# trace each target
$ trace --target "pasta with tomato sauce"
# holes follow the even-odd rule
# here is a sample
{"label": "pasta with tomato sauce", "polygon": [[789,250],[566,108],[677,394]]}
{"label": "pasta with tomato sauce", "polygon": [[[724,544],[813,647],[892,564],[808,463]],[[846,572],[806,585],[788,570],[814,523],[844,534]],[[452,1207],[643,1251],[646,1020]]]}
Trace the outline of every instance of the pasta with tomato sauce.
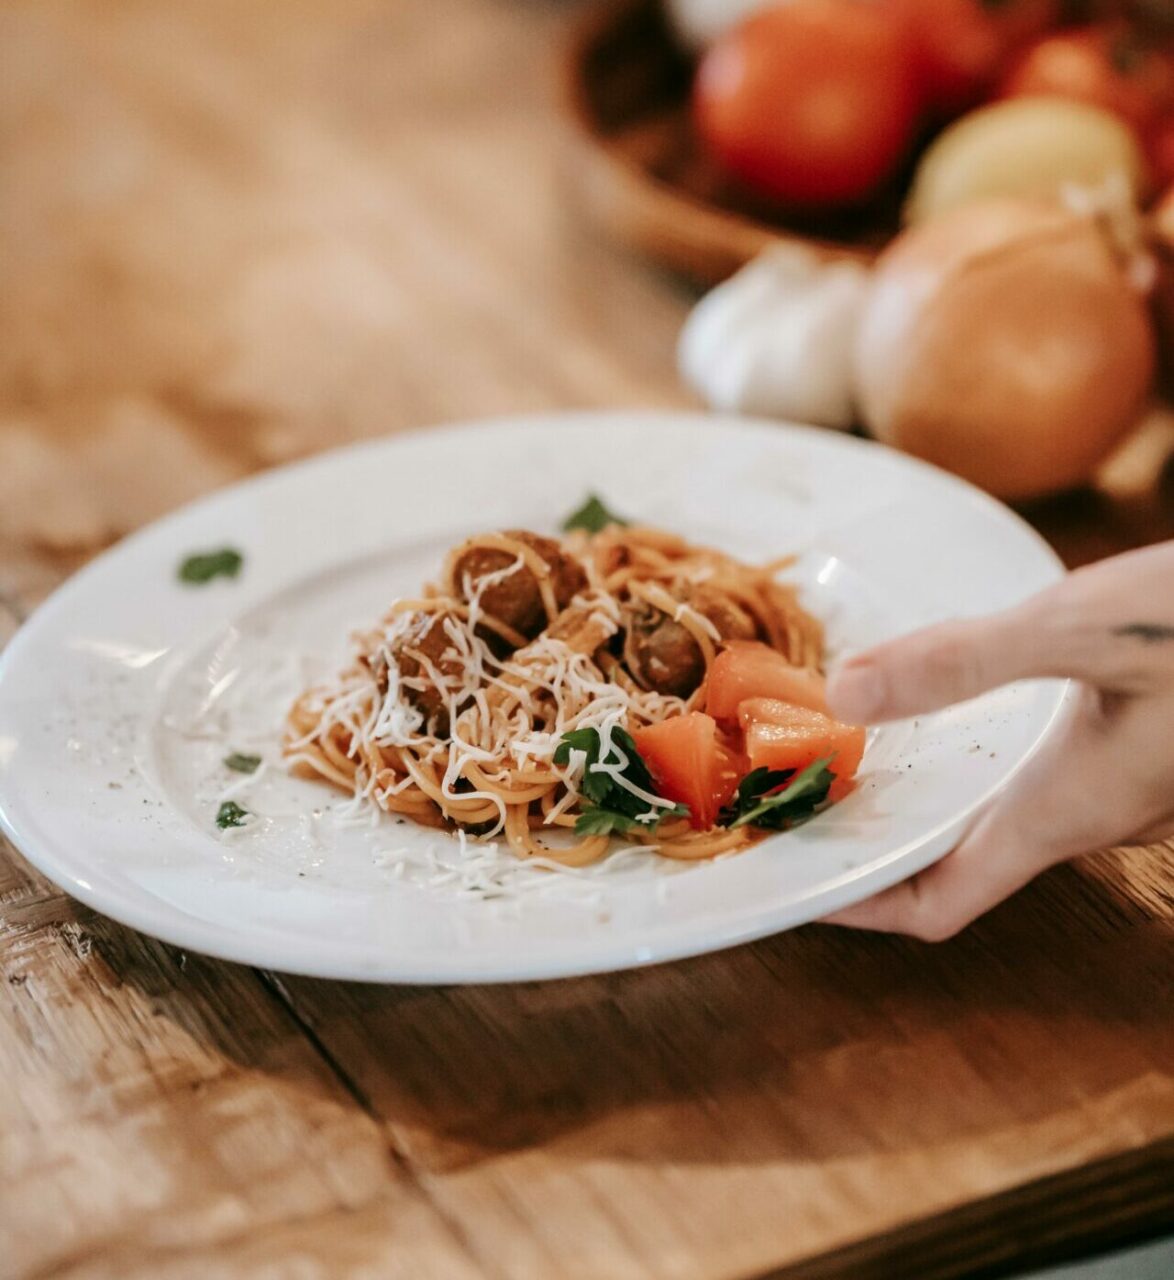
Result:
{"label": "pasta with tomato sauce", "polygon": [[397,599],[379,625],[355,637],[354,658],[333,682],[303,692],[289,713],[284,753],[292,768],[414,822],[487,840],[503,837],[516,854],[580,867],[604,857],[613,838],[649,846],[668,858],[697,859],[741,849],[767,830],[789,827],[845,792],[861,760],[864,731],[831,720],[823,703],[823,629],[780,576],[789,559],[753,566],[659,530],[596,518],[559,540],[514,529],[474,536],[451,551],[437,580],[413,598]]}

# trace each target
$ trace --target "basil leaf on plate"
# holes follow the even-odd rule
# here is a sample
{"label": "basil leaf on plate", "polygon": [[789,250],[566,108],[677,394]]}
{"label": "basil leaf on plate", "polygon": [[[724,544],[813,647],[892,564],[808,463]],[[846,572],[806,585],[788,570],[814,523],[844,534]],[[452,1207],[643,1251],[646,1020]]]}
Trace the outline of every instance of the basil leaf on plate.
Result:
{"label": "basil leaf on plate", "polygon": [[258,769],[262,761],[261,756],[256,754],[233,752],[224,758],[223,763],[228,769],[245,774],[252,774]]}
{"label": "basil leaf on plate", "polygon": [[178,569],[178,579],[187,584],[202,585],[219,576],[233,578],[237,577],[243,564],[243,554],[230,546],[215,551],[192,554],[183,560]]}
{"label": "basil leaf on plate", "polygon": [[221,804],[216,816],[216,825],[222,830],[232,827],[240,827],[245,825],[246,819],[250,816],[248,811],[244,809],[234,801],[228,800]]}
{"label": "basil leaf on plate", "polygon": [[626,527],[630,522],[610,511],[602,500],[596,494],[590,494],[583,505],[564,520],[562,527],[564,531],[582,529],[590,533],[596,533],[612,524]]}

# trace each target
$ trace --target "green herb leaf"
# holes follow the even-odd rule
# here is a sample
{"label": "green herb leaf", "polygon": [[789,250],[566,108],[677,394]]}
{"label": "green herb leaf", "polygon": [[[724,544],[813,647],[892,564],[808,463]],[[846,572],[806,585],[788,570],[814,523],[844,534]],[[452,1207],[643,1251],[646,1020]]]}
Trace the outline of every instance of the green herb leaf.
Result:
{"label": "green herb leaf", "polygon": [[686,806],[678,804],[669,809],[658,810],[655,821],[645,822],[610,809],[596,805],[590,806],[579,815],[574,830],[578,835],[611,835],[656,830],[660,822],[670,818],[688,817],[689,811]]}
{"label": "green herb leaf", "polygon": [[554,764],[565,767],[569,764],[572,750],[584,753],[588,758],[588,763],[594,763],[593,756],[597,759],[600,743],[599,732],[591,727],[567,732],[563,734],[553,756]]}
{"label": "green herb leaf", "polygon": [[562,527],[564,531],[582,529],[593,534],[612,524],[626,526],[630,522],[610,511],[601,499],[596,494],[591,494],[580,508],[567,517],[564,521]]}
{"label": "green herb leaf", "polygon": [[238,550],[226,547],[212,552],[193,554],[184,559],[178,570],[178,576],[181,581],[190,584],[203,585],[218,576],[234,578],[238,575],[243,564],[243,556]]}
{"label": "green herb leaf", "polygon": [[754,807],[764,796],[779,789],[794,776],[795,770],[791,769],[779,771],[771,770],[765,767],[759,767],[744,776],[730,805],[723,809],[719,815],[718,825],[730,827],[741,815]]}
{"label": "green herb leaf", "polygon": [[[654,818],[641,822],[653,806],[617,782],[613,774],[593,768],[601,762],[602,740],[596,728],[571,731],[563,735],[553,757],[556,764],[564,767],[569,764],[572,751],[581,752],[585,758],[580,788],[590,805],[578,818],[575,829],[578,834],[610,834],[614,832],[653,831],[664,818],[689,816],[687,806],[677,805],[657,811]],[[609,738],[614,751],[604,763],[619,763],[619,752],[626,760],[620,775],[630,784],[650,794],[657,794],[655,783],[631,736],[622,728],[614,727]]]}
{"label": "green herb leaf", "polygon": [[576,834],[584,836],[599,835],[626,834],[641,827],[635,820],[617,812],[597,806],[591,806],[583,811],[577,818],[574,829]]}
{"label": "green herb leaf", "polygon": [[795,775],[794,769],[774,771],[762,766],[753,770],[742,779],[737,790],[737,804],[744,808],[750,806],[763,796],[778,789]]}
{"label": "green herb leaf", "polygon": [[[765,769],[755,770],[742,781],[732,821],[727,824],[732,828],[753,825],[770,829],[780,829],[808,819],[825,800],[835,775],[829,767],[834,757],[829,756],[814,762],[796,775],[790,776],[787,772],[773,773]],[[781,781],[785,783],[782,790],[776,790]]]}
{"label": "green herb leaf", "polygon": [[613,780],[607,774],[594,772],[592,767],[598,762],[601,748],[601,740],[598,731],[592,727],[568,732],[562,737],[554,755],[554,763],[565,767],[569,764],[572,751],[581,752],[585,757],[580,787],[586,798],[596,804],[605,803],[614,785]]}
{"label": "green herb leaf", "polygon": [[221,804],[216,816],[216,824],[221,830],[231,827],[242,827],[250,813],[234,801],[228,800]]}
{"label": "green herb leaf", "polygon": [[260,755],[234,752],[224,758],[223,763],[228,769],[245,774],[254,773],[259,767],[262,759]]}
{"label": "green herb leaf", "polygon": [[653,794],[657,794],[655,782],[636,745],[630,734],[622,728],[617,727],[612,730],[611,737],[612,743],[620,748],[629,761],[622,772],[624,777],[634,785]]}

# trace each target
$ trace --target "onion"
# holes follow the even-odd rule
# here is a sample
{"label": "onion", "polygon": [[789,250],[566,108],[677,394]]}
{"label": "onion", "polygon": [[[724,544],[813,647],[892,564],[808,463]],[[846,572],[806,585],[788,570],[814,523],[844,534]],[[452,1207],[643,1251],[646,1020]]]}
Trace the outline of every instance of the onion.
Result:
{"label": "onion", "polygon": [[1136,421],[1154,374],[1154,340],[1144,298],[1130,278],[1129,264],[1114,246],[1100,218],[1049,203],[1002,198],[963,207],[904,233],[880,257],[858,334],[855,363],[858,401],[866,424],[882,440],[950,470],[1004,498],[1031,498],[1082,483]]}
{"label": "onion", "polygon": [[1135,201],[1147,185],[1145,160],[1132,131],[1113,114],[1089,104],[1051,96],[1011,98],[972,111],[946,128],[927,149],[918,166],[904,212],[908,223],[923,222],[956,207],[995,197],[1052,198],[1069,187],[1099,189],[1109,182],[1120,182]]}

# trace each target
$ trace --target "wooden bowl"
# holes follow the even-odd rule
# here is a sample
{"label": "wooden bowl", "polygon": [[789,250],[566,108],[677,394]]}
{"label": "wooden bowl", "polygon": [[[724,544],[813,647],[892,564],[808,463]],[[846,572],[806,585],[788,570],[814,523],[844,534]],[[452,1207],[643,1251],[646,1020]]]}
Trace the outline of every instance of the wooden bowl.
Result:
{"label": "wooden bowl", "polygon": [[564,98],[576,136],[566,175],[583,214],[609,237],[704,284],[719,282],[772,243],[798,242],[830,257],[870,262],[898,228],[900,184],[863,209],[812,216],[785,213],[740,188],[705,154],[691,127],[689,105],[694,62],[673,37],[660,0],[618,0],[592,9],[572,38],[564,63]]}

